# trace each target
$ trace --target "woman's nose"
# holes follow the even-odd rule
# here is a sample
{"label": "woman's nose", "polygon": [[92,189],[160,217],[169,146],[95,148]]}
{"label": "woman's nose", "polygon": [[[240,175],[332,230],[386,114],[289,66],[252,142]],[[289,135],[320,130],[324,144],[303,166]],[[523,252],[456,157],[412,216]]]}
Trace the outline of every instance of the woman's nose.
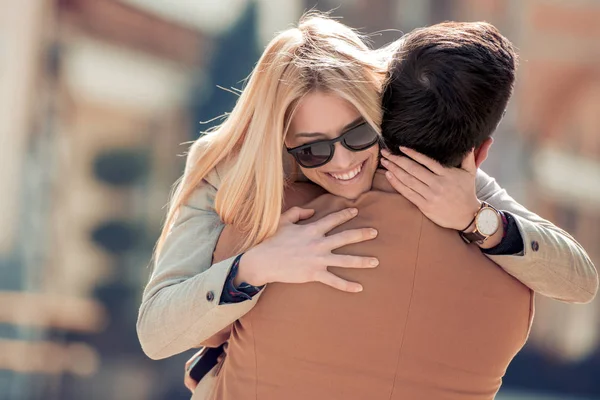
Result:
{"label": "woman's nose", "polygon": [[347,149],[338,142],[335,146],[334,156],[330,162],[331,166],[335,168],[338,171],[342,171],[352,167],[352,163],[354,162],[354,156],[352,152]]}

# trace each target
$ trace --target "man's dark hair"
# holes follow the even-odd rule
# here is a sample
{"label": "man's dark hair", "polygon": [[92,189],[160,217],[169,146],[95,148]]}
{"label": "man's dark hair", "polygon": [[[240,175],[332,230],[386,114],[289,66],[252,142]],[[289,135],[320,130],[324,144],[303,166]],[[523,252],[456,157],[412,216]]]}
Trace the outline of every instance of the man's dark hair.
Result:
{"label": "man's dark hair", "polygon": [[480,146],[495,130],[504,113],[514,85],[517,56],[511,43],[492,25],[484,22],[466,23],[447,22],[428,27],[417,29],[402,37],[400,46],[390,66],[388,82],[383,95],[383,114],[382,130],[385,143],[392,153],[399,154],[399,145],[414,149],[436,160],[446,166],[459,166],[463,158],[472,148]]}

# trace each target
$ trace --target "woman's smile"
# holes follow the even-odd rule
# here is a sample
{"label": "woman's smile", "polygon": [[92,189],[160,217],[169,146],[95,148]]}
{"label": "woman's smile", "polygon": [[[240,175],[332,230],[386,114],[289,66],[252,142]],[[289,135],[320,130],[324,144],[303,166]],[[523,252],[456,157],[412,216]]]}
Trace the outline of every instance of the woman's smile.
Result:
{"label": "woman's smile", "polygon": [[345,171],[335,172],[326,172],[325,174],[329,175],[337,184],[346,185],[352,184],[361,179],[363,175],[361,173],[366,162],[366,159],[357,166]]}

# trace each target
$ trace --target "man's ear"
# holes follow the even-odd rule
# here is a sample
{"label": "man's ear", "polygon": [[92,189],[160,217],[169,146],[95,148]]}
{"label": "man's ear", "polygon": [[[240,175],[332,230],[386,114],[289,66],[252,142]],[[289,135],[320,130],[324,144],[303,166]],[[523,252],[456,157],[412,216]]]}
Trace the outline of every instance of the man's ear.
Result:
{"label": "man's ear", "polygon": [[475,150],[475,163],[477,167],[478,169],[482,163],[487,159],[490,148],[492,146],[493,142],[493,138],[489,137],[476,149]]}

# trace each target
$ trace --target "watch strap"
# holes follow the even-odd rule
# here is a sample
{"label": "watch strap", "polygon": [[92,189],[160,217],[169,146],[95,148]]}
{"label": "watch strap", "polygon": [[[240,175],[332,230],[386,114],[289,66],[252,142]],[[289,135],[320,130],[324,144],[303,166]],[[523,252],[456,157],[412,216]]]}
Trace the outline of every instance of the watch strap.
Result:
{"label": "watch strap", "polygon": [[474,232],[465,232],[476,220],[480,210],[486,206],[486,202],[481,202],[479,209],[474,214],[473,218],[467,226],[467,227],[460,231],[459,232],[460,236],[465,242],[469,244],[475,241],[481,240],[485,237],[478,232],[476,227]]}
{"label": "watch strap", "polygon": [[487,237],[476,230],[475,232],[467,233],[461,232],[461,236],[465,242],[469,244],[474,242],[478,242],[483,240]]}

